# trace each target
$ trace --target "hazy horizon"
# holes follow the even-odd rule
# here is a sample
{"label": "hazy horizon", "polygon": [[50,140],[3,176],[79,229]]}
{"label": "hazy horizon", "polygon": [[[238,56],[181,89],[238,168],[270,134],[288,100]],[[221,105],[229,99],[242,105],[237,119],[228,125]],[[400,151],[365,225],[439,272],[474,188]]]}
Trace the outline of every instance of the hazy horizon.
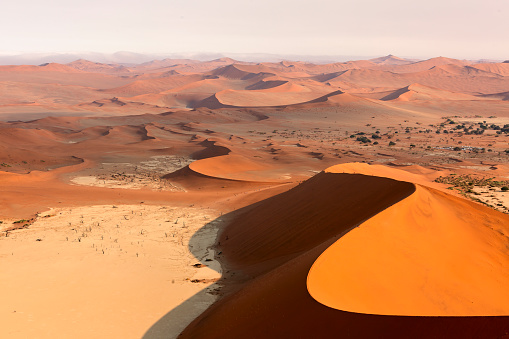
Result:
{"label": "hazy horizon", "polygon": [[238,3],[233,6],[227,0],[219,0],[213,3],[201,0],[165,2],[158,0],[148,0],[142,7],[134,0],[101,2],[97,0],[81,3],[56,0],[43,3],[32,0],[23,0],[2,5],[0,28],[6,33],[0,39],[3,54],[32,53],[75,53],[79,51],[96,51],[100,53],[113,53],[120,51],[155,54],[184,53],[191,51],[208,51],[221,54],[252,53],[317,56],[380,56],[390,54],[405,57],[425,59],[437,56],[465,59],[508,59],[505,35],[509,28],[506,18],[509,13],[509,2],[500,0],[443,1],[431,0],[425,4],[396,0],[381,3],[370,0],[337,2],[329,0],[318,1],[312,6],[303,1],[282,0],[277,2],[264,0],[253,3]]}
{"label": "hazy horizon", "polygon": [[[171,59],[186,59],[204,62],[222,58],[230,58],[242,62],[270,62],[291,61],[308,62],[318,64],[322,64],[362,60],[369,60],[390,55],[415,62],[440,57],[444,57],[449,58],[448,56],[434,56],[429,58],[419,57],[411,57],[391,54],[383,55],[367,55],[363,56],[341,55],[302,55],[255,53],[216,53],[212,52],[194,53],[138,53],[127,51],[120,51],[112,53],[88,52],[75,52],[61,53],[39,52],[12,54],[0,54],[0,65],[39,65],[47,63],[59,63],[63,64],[82,59],[94,62],[109,64],[120,64],[131,65],[144,63],[156,60]],[[453,59],[475,62],[502,62],[506,61],[505,59],[483,58],[474,59],[462,58],[450,58]]]}

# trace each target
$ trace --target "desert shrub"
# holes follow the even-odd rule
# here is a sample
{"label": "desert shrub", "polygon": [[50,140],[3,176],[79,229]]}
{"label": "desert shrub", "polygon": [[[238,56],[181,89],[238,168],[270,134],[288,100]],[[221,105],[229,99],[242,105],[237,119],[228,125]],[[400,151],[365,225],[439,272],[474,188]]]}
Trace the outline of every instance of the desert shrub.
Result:
{"label": "desert shrub", "polygon": [[356,140],[361,142],[364,143],[371,143],[371,140],[368,138],[364,136],[360,136],[359,138],[358,136]]}

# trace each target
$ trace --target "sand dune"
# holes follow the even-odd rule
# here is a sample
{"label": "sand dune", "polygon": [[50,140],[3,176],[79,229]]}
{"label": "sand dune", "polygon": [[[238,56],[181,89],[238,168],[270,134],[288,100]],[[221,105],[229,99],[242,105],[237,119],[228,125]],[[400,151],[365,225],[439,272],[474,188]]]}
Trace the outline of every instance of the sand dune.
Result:
{"label": "sand dune", "polygon": [[48,72],[71,73],[82,73],[82,71],[73,67],[66,65],[55,63],[48,63],[37,66],[29,65],[16,65],[0,66],[0,72],[7,72],[11,73],[24,72],[36,73],[43,72]]}
{"label": "sand dune", "polygon": [[444,65],[451,65],[464,66],[470,64],[469,62],[443,57],[437,57],[426,60],[414,62],[409,64],[391,65],[383,65],[378,68],[388,71],[400,73],[412,73],[419,72],[431,69],[433,67]]}
{"label": "sand dune", "polygon": [[[94,110],[115,115],[130,114],[138,108],[152,113],[160,113],[163,108],[176,109],[242,107],[286,106],[310,101],[337,90],[361,94],[372,99],[382,99],[390,94],[381,95],[382,92],[393,92],[416,83],[446,91],[498,99],[487,95],[506,92],[508,86],[507,69],[504,63],[475,63],[442,57],[415,62],[390,55],[370,60],[362,60],[325,64],[317,64],[295,61],[284,61],[277,63],[249,63],[226,58],[203,62],[192,60],[168,59],[130,66],[109,65],[80,60],[65,65],[53,63],[37,66],[0,66],[0,84],[4,89],[5,96],[1,98],[0,114],[11,116],[17,112],[38,113],[46,115],[50,112],[69,112],[74,115],[93,115]],[[123,108],[108,101],[118,98],[126,104]],[[398,99],[404,100],[411,94],[406,94]],[[274,95],[275,90],[281,94]]]}
{"label": "sand dune", "polygon": [[403,65],[412,63],[412,61],[407,59],[400,58],[396,56],[392,55],[389,55],[381,57],[368,60],[370,61],[377,64],[378,65]]}
{"label": "sand dune", "polygon": [[128,73],[131,71],[126,67],[121,65],[109,64],[94,62],[82,59],[80,59],[69,63],[66,65],[78,70],[87,72],[96,73]]}
{"label": "sand dune", "polygon": [[121,87],[108,89],[103,92],[108,93],[120,96],[128,97],[151,93],[159,93],[199,81],[203,79],[203,77],[199,75],[180,75],[165,76],[160,78],[140,80],[136,80],[126,85]]}
{"label": "sand dune", "polygon": [[281,180],[281,178],[277,178],[271,171],[271,167],[239,155],[225,155],[217,157],[208,158],[198,161],[196,161],[189,165],[189,168],[198,173],[209,176],[233,180],[248,181],[259,181],[264,182]]}
{"label": "sand dune", "polygon": [[[320,302],[330,307],[352,312],[374,314],[428,316],[469,316],[508,315],[509,294],[506,287],[509,282],[509,273],[502,268],[509,266],[509,261],[504,244],[509,233],[509,217],[492,210],[423,186],[417,186],[416,191],[409,197],[385,210],[350,232],[323,253],[312,267],[308,277],[308,288],[311,295]],[[329,168],[327,172],[343,171],[341,166]]]}
{"label": "sand dune", "polygon": [[270,68],[259,65],[238,65],[233,64],[215,70],[210,74],[214,75],[233,80],[246,80],[260,74],[267,76],[276,75],[272,73]]}
{"label": "sand dune", "polygon": [[497,74],[504,76],[509,76],[509,63],[490,63],[486,64],[476,64],[472,66],[478,69]]}
{"label": "sand dune", "polygon": [[[306,289],[307,275],[316,259],[318,267],[311,270],[308,282],[311,295],[316,294],[337,306],[330,293],[348,298],[351,292],[359,298],[351,297],[362,306],[364,298],[355,289],[359,271],[352,276],[348,288],[342,289],[342,279],[333,273],[339,266],[362,262],[368,252],[379,258],[393,254],[391,246],[378,248],[377,239],[381,233],[370,234],[367,224],[386,229],[392,227],[407,227],[406,214],[400,219],[384,226],[378,223],[384,215],[408,202],[417,213],[428,213],[409,200],[429,197],[440,206],[442,212],[455,211],[455,207],[464,206],[476,221],[488,216],[486,224],[498,228],[507,226],[507,216],[434,190],[395,180],[357,174],[321,173],[293,190],[258,204],[244,212],[231,222],[221,236],[220,243],[228,266],[248,275],[240,280],[257,277],[246,281],[243,289],[224,298],[207,310],[182,333],[182,337],[219,337],[234,338],[248,333],[248,337],[274,338],[284,336],[323,337],[346,333],[353,337],[385,336],[406,338],[449,337],[495,337],[506,332],[507,317],[411,317],[381,316],[344,312],[321,305],[311,298]],[[475,259],[475,264],[468,262],[470,256],[461,258],[460,251],[467,255],[472,245],[482,253],[491,240],[482,236],[478,238],[468,230],[458,233],[466,236],[454,239],[457,252],[449,253],[436,242],[451,244],[449,237],[455,237],[453,231],[428,232],[424,225],[413,229],[431,237],[430,242],[422,241],[417,234],[386,232],[388,238],[408,244],[401,248],[407,250],[411,243],[430,247],[421,253],[429,253],[439,261],[442,253],[446,258],[438,267],[447,267],[446,271],[437,272],[438,281],[452,283],[450,293],[461,293],[455,284],[439,273],[455,275],[459,267],[478,272],[470,276],[475,283],[494,264],[505,265],[494,257],[490,257],[489,261]],[[376,280],[369,273],[384,270],[387,266],[374,259],[375,265],[363,268],[364,277],[357,281],[371,285],[372,291],[361,290],[367,294],[373,292],[376,298],[383,298],[388,290],[405,292],[408,287],[400,282],[390,282],[375,273]],[[418,272],[422,275],[417,295],[401,299],[415,306],[406,309],[417,309],[415,297],[425,299],[429,294],[422,293],[422,278],[431,285],[428,290],[448,294],[439,283],[433,282],[434,274],[416,265],[407,273]],[[340,259],[337,255],[329,261],[328,253],[364,228],[372,237],[369,243],[346,248]],[[505,282],[502,269],[492,271],[493,279],[489,279],[501,297],[491,309],[497,314],[504,314]],[[477,227],[478,235],[490,236],[501,244],[503,235],[488,227]],[[485,306],[498,294],[494,291],[481,289],[478,296]],[[464,309],[473,308],[471,301],[451,296],[448,300]],[[329,171],[355,171],[359,174],[367,170],[362,166],[351,166]],[[465,260],[469,264],[461,266],[456,265],[455,259]],[[379,309],[388,303],[393,306],[398,304],[391,301],[377,304]],[[499,259],[507,260],[506,253],[498,252]],[[405,254],[405,261],[416,260],[414,256]],[[443,221],[430,227],[446,227]],[[397,177],[398,171],[384,170]],[[446,305],[438,303],[438,308],[446,309]],[[481,306],[477,309],[482,313],[487,310]],[[406,283],[410,278],[399,276]],[[376,291],[376,285],[386,287]],[[349,232],[333,245],[345,232]],[[378,172],[376,167],[369,172]],[[364,307],[364,313],[371,313]],[[360,228],[350,229],[360,224]],[[467,227],[474,229],[476,224]]]}
{"label": "sand dune", "polygon": [[452,92],[421,85],[416,83],[405,87],[394,92],[380,99],[383,100],[400,100],[404,101],[411,100],[479,100],[479,98],[477,97],[465,94]]}
{"label": "sand dune", "polygon": [[283,88],[278,89],[272,88],[264,90],[251,90],[245,91],[225,90],[217,93],[212,97],[201,102],[199,105],[212,108],[221,107],[258,107],[279,106],[292,105],[309,101],[322,96],[321,93],[313,92],[303,87],[296,85],[285,84]]}
{"label": "sand dune", "polygon": [[5,81],[0,83],[0,90],[3,94],[0,98],[0,105],[56,105],[60,106],[67,105],[75,105],[87,100],[92,101],[98,97],[98,93],[95,89],[88,87],[71,85],[63,86],[59,84],[31,83],[25,83],[14,81]]}

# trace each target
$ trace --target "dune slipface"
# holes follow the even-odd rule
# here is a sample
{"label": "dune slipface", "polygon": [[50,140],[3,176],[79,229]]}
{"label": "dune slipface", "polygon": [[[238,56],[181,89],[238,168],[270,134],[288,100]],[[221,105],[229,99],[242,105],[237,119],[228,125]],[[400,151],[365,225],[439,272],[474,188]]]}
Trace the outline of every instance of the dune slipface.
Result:
{"label": "dune slipface", "polygon": [[[252,278],[237,292],[222,299],[201,315],[181,334],[181,338],[280,338],[285,337],[308,338],[342,337],[355,338],[389,337],[394,338],[481,338],[502,337],[509,329],[509,316],[489,317],[485,315],[503,314],[505,293],[502,287],[507,285],[502,233],[508,224],[507,216],[435,190],[405,182],[361,174],[320,173],[292,190],[261,202],[234,219],[221,236],[221,247],[229,265]],[[328,172],[376,172],[377,167],[349,164]],[[473,258],[489,244],[495,246],[495,252]],[[461,277],[476,284],[473,289],[461,285]],[[421,281],[417,292],[408,286]],[[425,264],[437,263],[436,272]],[[399,173],[384,167],[393,177]],[[450,219],[455,223],[451,226],[442,224]],[[424,218],[422,222],[414,222],[420,215]],[[457,244],[446,247],[453,239]],[[480,304],[472,307],[472,300]],[[405,226],[411,229],[403,233]],[[423,281],[429,284],[423,289]],[[481,292],[478,288],[491,290]],[[389,258],[395,262],[386,263]]]}
{"label": "dune slipface", "polygon": [[428,188],[418,185],[415,192],[409,197],[383,211],[346,235],[324,252],[313,266],[308,277],[308,290],[314,298],[327,306],[353,312],[378,314],[442,316],[464,316],[509,315],[509,256],[507,252],[507,237],[509,233],[509,218],[503,214],[465,200]]}

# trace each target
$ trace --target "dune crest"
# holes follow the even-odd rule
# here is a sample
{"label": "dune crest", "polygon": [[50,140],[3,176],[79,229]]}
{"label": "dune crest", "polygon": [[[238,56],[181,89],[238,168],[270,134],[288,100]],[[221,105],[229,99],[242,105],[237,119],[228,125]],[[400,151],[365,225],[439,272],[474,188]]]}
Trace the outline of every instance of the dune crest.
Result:
{"label": "dune crest", "polygon": [[[435,316],[492,316],[509,314],[509,270],[509,258],[506,247],[509,230],[509,216],[473,203],[418,184],[415,193],[378,214],[351,231],[326,250],[313,265],[308,276],[308,289],[313,298],[330,307],[351,312],[390,315]],[[328,168],[327,172],[340,172],[351,170],[371,175],[397,177],[399,171],[387,169],[381,171],[363,166],[340,166]]]}

